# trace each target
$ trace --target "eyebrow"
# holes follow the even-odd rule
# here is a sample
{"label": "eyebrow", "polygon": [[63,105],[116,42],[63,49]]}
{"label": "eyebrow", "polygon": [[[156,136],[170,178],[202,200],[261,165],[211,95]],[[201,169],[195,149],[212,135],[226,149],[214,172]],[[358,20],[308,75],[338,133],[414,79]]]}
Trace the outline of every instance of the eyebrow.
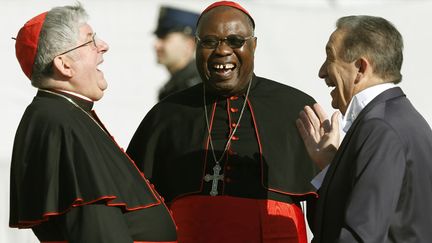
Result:
{"label": "eyebrow", "polygon": [[86,37],[92,37],[94,33],[95,32],[91,32],[87,33]]}

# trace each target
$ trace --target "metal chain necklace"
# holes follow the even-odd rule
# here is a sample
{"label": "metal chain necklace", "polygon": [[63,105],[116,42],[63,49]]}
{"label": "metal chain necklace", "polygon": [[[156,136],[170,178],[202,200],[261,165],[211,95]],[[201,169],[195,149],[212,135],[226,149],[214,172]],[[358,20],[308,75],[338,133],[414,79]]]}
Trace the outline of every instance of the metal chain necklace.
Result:
{"label": "metal chain necklace", "polygon": [[219,174],[222,169],[220,165],[220,162],[223,158],[230,145],[230,143],[239,125],[245,109],[247,102],[252,82],[252,79],[249,83],[246,93],[244,102],[240,113],[239,118],[235,126],[226,143],[223,151],[219,159],[217,159],[215,152],[214,146],[212,141],[210,125],[209,124],[208,113],[206,105],[206,99],[205,84],[203,84],[203,96],[205,116],[206,120],[206,124],[209,136],[209,140],[212,153],[215,164],[213,168],[213,175],[207,174],[203,177],[206,182],[212,181],[212,188],[210,192],[210,196],[214,196],[218,195],[217,189],[219,180],[223,180],[224,176],[223,174]]}

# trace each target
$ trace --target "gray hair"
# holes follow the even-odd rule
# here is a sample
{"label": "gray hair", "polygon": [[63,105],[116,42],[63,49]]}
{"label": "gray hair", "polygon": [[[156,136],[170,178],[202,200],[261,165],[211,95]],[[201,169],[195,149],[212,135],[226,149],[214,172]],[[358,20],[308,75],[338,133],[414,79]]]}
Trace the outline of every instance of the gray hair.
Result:
{"label": "gray hair", "polygon": [[394,25],[385,19],[380,17],[368,16],[361,15],[359,16],[348,16],[338,19],[336,25],[337,29],[344,32],[342,43],[340,56],[344,61],[351,62],[363,55],[368,57],[374,70],[374,73],[382,78],[387,82],[399,83],[402,79],[402,75],[400,72],[403,60],[403,39],[401,35]]}
{"label": "gray hair", "polygon": [[79,39],[79,28],[88,21],[88,15],[80,3],[78,3],[74,6],[70,6],[56,7],[50,10],[47,14],[40,33],[37,51],[33,67],[32,77],[31,78],[33,87],[41,87],[45,78],[49,77],[53,74],[52,63],[54,58],[60,53],[75,46]]}

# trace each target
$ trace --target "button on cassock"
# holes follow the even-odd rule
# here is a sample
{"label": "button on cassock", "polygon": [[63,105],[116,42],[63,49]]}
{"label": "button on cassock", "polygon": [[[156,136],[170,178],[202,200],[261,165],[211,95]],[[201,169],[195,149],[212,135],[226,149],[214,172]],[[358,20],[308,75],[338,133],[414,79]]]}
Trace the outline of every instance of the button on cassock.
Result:
{"label": "button on cassock", "polygon": [[237,108],[231,107],[230,110],[233,114],[234,113],[238,112],[239,109]]}

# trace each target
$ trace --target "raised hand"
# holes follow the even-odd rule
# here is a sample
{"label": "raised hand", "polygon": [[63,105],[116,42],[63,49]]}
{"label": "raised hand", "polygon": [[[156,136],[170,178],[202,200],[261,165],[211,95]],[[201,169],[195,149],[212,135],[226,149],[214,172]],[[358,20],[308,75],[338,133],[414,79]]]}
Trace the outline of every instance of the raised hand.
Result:
{"label": "raised hand", "polygon": [[331,162],[339,146],[340,137],[339,128],[339,122],[338,120],[339,112],[332,113],[331,122],[328,120],[327,115],[319,104],[315,103],[313,107],[307,106],[300,112],[299,117],[296,121],[296,124],[311,159],[322,169]]}

